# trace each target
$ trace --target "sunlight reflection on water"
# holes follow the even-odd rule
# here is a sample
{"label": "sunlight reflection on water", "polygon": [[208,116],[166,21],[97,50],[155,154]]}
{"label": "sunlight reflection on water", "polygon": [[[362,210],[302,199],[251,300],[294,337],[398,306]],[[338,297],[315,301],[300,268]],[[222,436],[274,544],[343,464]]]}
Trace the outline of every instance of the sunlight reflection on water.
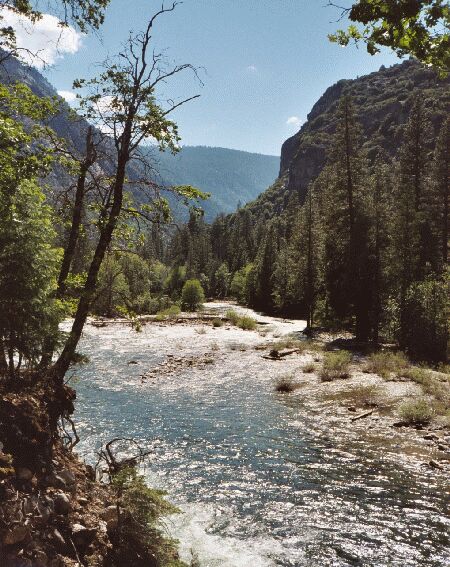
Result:
{"label": "sunlight reflection on water", "polygon": [[[100,329],[87,327],[80,350],[90,357],[90,363],[77,369],[77,421],[83,439],[78,452],[92,460],[94,450],[114,436],[133,437],[144,446],[152,448],[152,457],[145,471],[152,485],[165,488],[184,512],[168,521],[169,529],[180,539],[183,556],[189,558],[191,549],[198,553],[202,567],[236,567],[356,565],[431,566],[449,565],[449,531],[448,502],[442,480],[431,472],[410,470],[376,448],[344,437],[339,439],[339,447],[328,432],[326,422],[320,422],[300,403],[288,403],[272,390],[277,368],[262,366],[260,354],[250,348],[244,352],[228,349],[231,343],[254,345],[262,339],[256,334],[233,329],[208,329],[206,334],[195,333],[191,327],[146,325],[142,333],[135,333],[125,326],[113,325]],[[217,362],[204,369],[183,369],[170,375],[162,375],[141,383],[141,375],[164,360],[169,353],[179,356],[203,355],[211,352]]]}

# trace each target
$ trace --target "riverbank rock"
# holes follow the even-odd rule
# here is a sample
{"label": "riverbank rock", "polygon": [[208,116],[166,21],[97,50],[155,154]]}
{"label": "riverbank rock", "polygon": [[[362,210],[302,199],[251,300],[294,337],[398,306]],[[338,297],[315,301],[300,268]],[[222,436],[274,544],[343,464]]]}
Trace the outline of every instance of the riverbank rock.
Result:
{"label": "riverbank rock", "polygon": [[54,498],[54,502],[55,512],[58,514],[67,515],[72,509],[72,505],[70,500],[65,493],[58,493]]}
{"label": "riverbank rock", "polygon": [[4,534],[2,541],[4,546],[13,546],[30,539],[30,531],[27,526],[19,525],[15,525]]}

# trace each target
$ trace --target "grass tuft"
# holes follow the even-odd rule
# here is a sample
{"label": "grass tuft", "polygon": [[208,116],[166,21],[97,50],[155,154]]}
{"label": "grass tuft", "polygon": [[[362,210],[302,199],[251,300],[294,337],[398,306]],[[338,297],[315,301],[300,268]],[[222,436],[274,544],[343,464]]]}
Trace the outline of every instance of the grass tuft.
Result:
{"label": "grass tuft", "polygon": [[206,330],[205,327],[201,326],[203,327],[196,328],[195,331],[197,334],[202,335],[206,334]]}
{"label": "grass tuft", "polygon": [[239,315],[236,311],[232,310],[227,310],[226,315],[227,319],[234,325],[244,330],[255,330],[257,327],[257,321],[249,316],[243,316]]}
{"label": "grass tuft", "polygon": [[228,310],[226,313],[226,317],[233,325],[237,325],[237,323],[240,317],[238,313],[236,311],[232,310]]}
{"label": "grass tuft", "polygon": [[298,388],[298,384],[295,383],[293,375],[288,375],[280,377],[277,381],[275,388],[276,391],[282,393],[289,393],[293,391]]}
{"label": "grass tuft", "polygon": [[326,382],[342,378],[347,378],[349,375],[349,366],[353,357],[350,352],[343,350],[344,351],[328,352],[324,355],[322,368],[319,375],[322,381]]}
{"label": "grass tuft", "polygon": [[158,311],[155,317],[156,322],[157,321],[163,321],[175,319],[180,313],[181,311],[180,307],[177,305],[173,305],[163,310],[159,311]]}
{"label": "grass tuft", "polygon": [[366,372],[377,374],[383,378],[386,379],[390,378],[392,374],[397,374],[408,367],[409,363],[406,357],[403,353],[387,352],[378,352],[370,355],[367,360],[364,370]]}
{"label": "grass tuft", "polygon": [[400,406],[399,411],[400,416],[405,423],[409,425],[414,425],[421,426],[429,424],[433,417],[434,412],[432,407],[428,401],[424,399],[419,399],[407,402],[406,402]]}
{"label": "grass tuft", "polygon": [[299,351],[299,353],[308,352],[319,352],[323,349],[322,345],[312,341],[308,340],[297,339],[292,337],[287,336],[279,340],[274,342],[267,345],[271,350],[271,351],[278,352],[288,349],[295,349]]}
{"label": "grass tuft", "polygon": [[380,397],[381,393],[380,388],[373,384],[369,385],[358,385],[354,387],[348,391],[348,396],[351,401],[357,406],[362,407],[378,407],[380,404]]}
{"label": "grass tuft", "polygon": [[312,362],[307,362],[309,363],[305,363],[302,367],[302,372],[305,373],[312,373],[315,371],[316,367],[316,365]]}
{"label": "grass tuft", "polygon": [[424,368],[416,367],[410,367],[403,371],[400,375],[416,383],[421,385],[424,392],[442,404],[444,410],[450,409],[450,385],[448,381],[441,381],[438,376],[431,371]]}
{"label": "grass tuft", "polygon": [[256,320],[252,318],[247,316],[243,316],[238,320],[237,325],[240,328],[244,330],[252,330],[256,329],[257,325],[257,324]]}

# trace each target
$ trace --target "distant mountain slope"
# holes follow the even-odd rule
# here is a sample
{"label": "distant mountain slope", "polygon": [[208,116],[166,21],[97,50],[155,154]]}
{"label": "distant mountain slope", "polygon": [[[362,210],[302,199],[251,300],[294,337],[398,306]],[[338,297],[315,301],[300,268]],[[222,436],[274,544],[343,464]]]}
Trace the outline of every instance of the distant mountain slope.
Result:
{"label": "distant mountain slope", "polygon": [[[269,156],[222,148],[200,147],[184,147],[175,157],[168,153],[155,152],[154,157],[159,174],[158,181],[164,185],[183,184],[190,184],[212,194],[210,198],[202,204],[205,211],[205,219],[211,221],[220,212],[229,213],[234,211],[239,203],[244,204],[256,198],[278,176],[280,159],[275,156]],[[5,82],[19,81],[28,85],[34,93],[40,96],[55,96],[57,93],[53,86],[35,69],[25,66],[16,59],[8,58],[0,68],[0,81]],[[87,126],[86,120],[81,119],[77,121],[69,120],[68,113],[64,112],[51,120],[50,124],[59,135],[71,141],[74,147],[81,151],[84,146],[85,133]],[[67,178],[58,170],[50,182],[55,185],[67,183]],[[179,206],[171,199],[176,215],[182,218],[186,216],[186,209]],[[133,171],[128,174],[133,178]]]}
{"label": "distant mountain slope", "polygon": [[158,169],[163,180],[169,184],[191,184],[211,194],[211,198],[203,204],[206,220],[211,220],[220,212],[228,213],[234,211],[239,203],[244,204],[254,199],[270,184],[275,180],[279,172],[280,157],[270,156],[223,148],[199,146],[194,147],[186,146],[176,155],[159,154],[157,158],[159,165]]}
{"label": "distant mountain slope", "polygon": [[381,149],[392,158],[396,156],[402,140],[403,128],[408,118],[414,96],[420,93],[424,98],[433,130],[430,134],[430,141],[435,139],[439,128],[450,109],[450,78],[439,79],[433,71],[412,60],[387,68],[381,67],[379,71],[351,80],[342,80],[328,88],[313,107],[300,131],[286,141],[282,146],[280,176],[274,185],[262,194],[252,203],[247,206],[254,214],[268,218],[283,212],[294,195],[301,201],[304,199],[309,183],[316,178],[324,166],[335,126],[339,100],[342,95],[351,95],[356,115],[362,129],[363,145],[369,158],[373,160]]}

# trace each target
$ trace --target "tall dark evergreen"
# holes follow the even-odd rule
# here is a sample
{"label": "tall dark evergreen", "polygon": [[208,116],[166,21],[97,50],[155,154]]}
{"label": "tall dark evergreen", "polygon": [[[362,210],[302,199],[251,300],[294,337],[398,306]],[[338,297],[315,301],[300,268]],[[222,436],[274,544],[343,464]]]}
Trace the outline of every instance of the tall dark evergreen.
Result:
{"label": "tall dark evergreen", "polygon": [[390,223],[392,212],[392,184],[390,166],[379,156],[374,165],[369,187],[370,191],[368,202],[370,221],[369,239],[370,239],[369,273],[372,295],[372,304],[370,313],[372,334],[373,341],[378,344],[380,329],[385,321],[384,314],[390,291],[390,260],[389,255],[391,238]]}
{"label": "tall dark evergreen", "polygon": [[432,219],[434,231],[437,240],[438,254],[438,271],[444,271],[448,263],[449,232],[450,222],[449,190],[450,154],[450,119],[447,117],[442,126],[437,141],[434,155],[433,172],[431,184],[431,188],[432,196],[431,201],[433,209]]}
{"label": "tall dark evergreen", "polygon": [[367,248],[368,232],[368,223],[363,189],[366,181],[364,177],[364,162],[361,152],[360,128],[355,118],[352,100],[346,96],[341,99],[337,115],[337,124],[329,160],[330,183],[327,184],[325,218],[325,276],[330,306],[337,317],[350,320],[355,317],[355,331],[358,339],[365,340],[369,334],[369,319],[368,314],[370,299],[367,277],[367,268],[368,252]]}

